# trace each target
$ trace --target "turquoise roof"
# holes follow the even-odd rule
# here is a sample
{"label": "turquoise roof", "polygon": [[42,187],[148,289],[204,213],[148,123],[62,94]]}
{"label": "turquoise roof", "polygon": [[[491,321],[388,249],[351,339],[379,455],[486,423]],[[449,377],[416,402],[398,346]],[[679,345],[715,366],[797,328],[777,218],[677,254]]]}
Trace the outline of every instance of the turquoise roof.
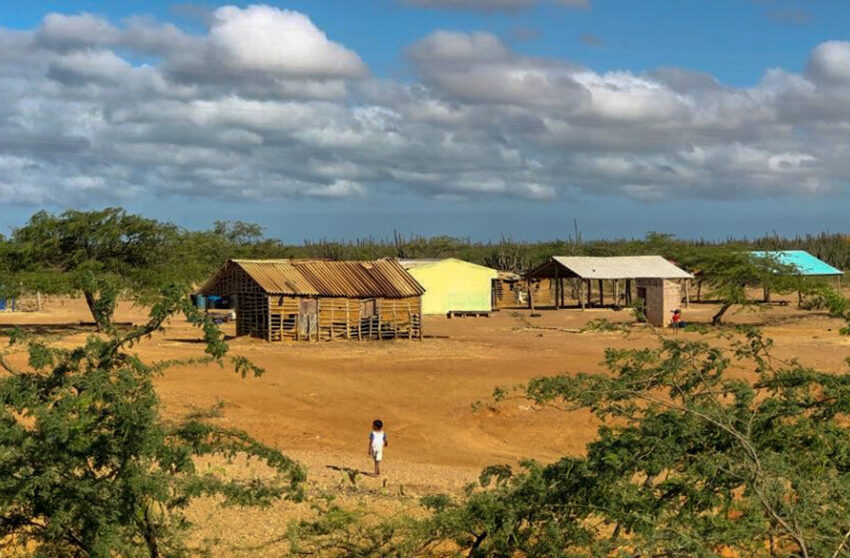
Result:
{"label": "turquoise roof", "polygon": [[799,270],[799,275],[816,276],[843,275],[843,272],[803,250],[789,250],[785,251],[753,251],[752,254],[758,257],[774,257],[780,264],[793,265]]}

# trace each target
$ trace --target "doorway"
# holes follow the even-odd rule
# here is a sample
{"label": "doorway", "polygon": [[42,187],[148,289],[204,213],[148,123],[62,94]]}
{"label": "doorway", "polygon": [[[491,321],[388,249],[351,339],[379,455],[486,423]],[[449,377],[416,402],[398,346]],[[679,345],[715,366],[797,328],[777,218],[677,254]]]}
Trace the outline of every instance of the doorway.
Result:
{"label": "doorway", "polygon": [[299,302],[298,329],[297,334],[299,338],[311,338],[311,336],[317,336],[318,330],[318,300],[302,298]]}

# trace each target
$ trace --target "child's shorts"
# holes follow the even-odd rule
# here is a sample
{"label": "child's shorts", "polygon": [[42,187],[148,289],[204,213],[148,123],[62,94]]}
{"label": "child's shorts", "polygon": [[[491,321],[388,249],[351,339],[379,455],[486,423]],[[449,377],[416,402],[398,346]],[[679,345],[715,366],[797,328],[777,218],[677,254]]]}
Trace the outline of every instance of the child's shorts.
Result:
{"label": "child's shorts", "polygon": [[376,451],[374,449],[372,453],[374,461],[378,462],[382,461],[382,450],[380,451]]}

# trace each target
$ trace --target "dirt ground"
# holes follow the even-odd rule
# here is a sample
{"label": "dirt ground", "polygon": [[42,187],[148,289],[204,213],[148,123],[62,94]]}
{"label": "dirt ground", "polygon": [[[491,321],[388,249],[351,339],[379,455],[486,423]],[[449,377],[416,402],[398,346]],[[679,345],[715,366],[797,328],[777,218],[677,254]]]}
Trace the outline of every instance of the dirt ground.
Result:
{"label": "dirt ground", "polygon": [[[528,310],[502,311],[485,318],[425,317],[425,340],[374,342],[339,341],[312,343],[271,344],[251,338],[231,339],[231,353],[246,356],[267,371],[261,377],[244,379],[214,365],[173,368],[156,382],[166,414],[175,416],[221,403],[223,415],[218,421],[242,428],[306,464],[313,487],[333,491],[378,513],[431,492],[454,492],[475,479],[483,466],[499,463],[516,464],[522,457],[550,461],[566,454],[579,454],[594,435],[596,424],[588,414],[537,409],[520,399],[492,405],[491,395],[495,386],[512,386],[535,376],[600,370],[605,347],[644,347],[657,342],[648,327],[636,327],[628,338],[617,332],[574,333],[592,319],[632,322],[630,311],[601,309],[585,310],[540,310],[540,317],[530,317]],[[794,301],[785,306],[774,305],[729,314],[728,322],[759,324],[775,342],[779,356],[796,356],[805,364],[825,370],[841,370],[850,351],[850,340],[837,334],[842,323],[821,313],[798,310]],[[267,513],[263,521],[244,521],[246,511],[219,508],[203,502],[191,510],[201,538],[211,539],[216,555],[256,555],[254,545],[280,535],[293,512],[291,505],[282,505]],[[199,333],[181,319],[174,319],[165,333],[139,345],[136,350],[147,361],[197,356],[202,350]],[[80,299],[50,299],[42,312],[0,313],[0,324],[59,324],[91,319]],[[383,419],[389,439],[383,479],[361,478],[355,491],[335,467],[368,471],[367,438],[373,418]],[[682,311],[685,322],[708,322],[716,307],[709,304],[693,304]],[[126,302],[119,307],[116,320],[142,322],[147,312]],[[63,344],[81,341],[88,333],[79,331],[61,340]],[[225,331],[233,334],[233,324],[226,324]],[[473,409],[476,400],[485,404]]]}

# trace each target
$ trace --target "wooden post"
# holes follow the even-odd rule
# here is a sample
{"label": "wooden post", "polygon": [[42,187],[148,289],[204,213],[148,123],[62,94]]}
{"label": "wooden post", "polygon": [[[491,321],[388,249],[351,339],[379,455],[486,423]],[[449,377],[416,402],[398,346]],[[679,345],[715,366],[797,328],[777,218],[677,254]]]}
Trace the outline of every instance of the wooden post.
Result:
{"label": "wooden post", "polygon": [[350,315],[350,311],[351,301],[350,299],[346,299],[346,340],[351,338]]}
{"label": "wooden post", "polygon": [[618,279],[614,279],[613,284],[613,288],[614,306],[615,308],[619,307],[619,281]]}
{"label": "wooden post", "polygon": [[592,302],[592,283],[590,279],[586,280],[587,291],[586,296],[587,294],[587,305],[588,309],[591,306]]}
{"label": "wooden post", "polygon": [[560,290],[561,294],[560,303],[562,307],[566,306],[565,300],[566,300],[565,294],[564,283],[564,278],[560,278]]}
{"label": "wooden post", "polygon": [[526,279],[527,293],[528,297],[527,306],[528,308],[533,310],[532,305],[531,299],[532,297],[532,284],[531,279]]}
{"label": "wooden post", "polygon": [[579,303],[582,311],[586,310],[585,309],[585,300],[584,291],[585,285],[583,280],[579,280],[578,285],[578,293]]}
{"label": "wooden post", "polygon": [[529,305],[531,313],[531,315],[534,315],[535,311],[534,307],[533,292],[531,288],[530,281],[529,283]]}
{"label": "wooden post", "polygon": [[690,279],[685,279],[684,281],[685,299],[685,307],[689,309],[690,303],[690,298],[689,291]]}
{"label": "wooden post", "polygon": [[560,305],[560,285],[559,266],[555,264],[555,296],[554,302],[555,310],[558,310]]}
{"label": "wooden post", "polygon": [[362,341],[362,324],[363,320],[362,309],[362,302],[358,302],[358,312],[357,333],[358,341]]}
{"label": "wooden post", "polygon": [[599,301],[600,307],[604,307],[604,297],[603,280],[599,279],[598,281],[599,295]]}
{"label": "wooden post", "polygon": [[381,313],[381,309],[379,305],[379,299],[376,299],[377,326],[377,338],[382,340],[382,326]]}
{"label": "wooden post", "polygon": [[[40,291],[40,290],[36,292],[37,306],[37,311],[41,312],[42,308],[42,295]],[[840,276],[839,278],[839,292],[840,290]]]}

